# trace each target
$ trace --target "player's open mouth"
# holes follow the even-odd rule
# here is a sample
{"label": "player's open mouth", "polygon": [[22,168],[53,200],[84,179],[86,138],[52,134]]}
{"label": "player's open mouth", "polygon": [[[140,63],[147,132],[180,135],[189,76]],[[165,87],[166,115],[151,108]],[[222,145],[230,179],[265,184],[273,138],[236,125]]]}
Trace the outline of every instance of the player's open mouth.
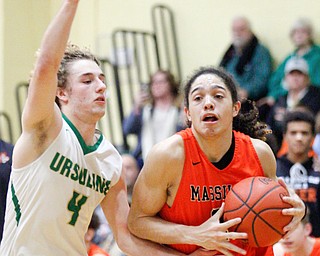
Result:
{"label": "player's open mouth", "polygon": [[95,99],[97,100],[94,101],[100,101],[104,102],[105,101],[105,97],[101,96]]}
{"label": "player's open mouth", "polygon": [[204,116],[202,120],[202,121],[209,122],[214,122],[218,120],[218,119],[215,115],[211,114],[208,114]]}

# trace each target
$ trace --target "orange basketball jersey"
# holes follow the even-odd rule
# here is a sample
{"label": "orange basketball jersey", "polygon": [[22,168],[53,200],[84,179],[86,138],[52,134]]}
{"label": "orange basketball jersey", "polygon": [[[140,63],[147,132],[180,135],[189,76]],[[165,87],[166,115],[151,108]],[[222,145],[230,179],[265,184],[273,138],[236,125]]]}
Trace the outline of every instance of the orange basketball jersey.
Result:
{"label": "orange basketball jersey", "polygon": [[[175,223],[194,226],[200,225],[207,220],[218,210],[225,199],[226,195],[233,185],[245,178],[253,176],[265,176],[257,154],[250,139],[250,137],[242,133],[234,131],[235,141],[235,146],[234,155],[231,161],[227,167],[221,170],[215,167],[208,159],[198,144],[190,128],[177,133],[184,139],[185,156],[185,160],[183,172],[179,187],[172,208],[165,204],[160,213],[161,218]],[[189,255],[198,248],[196,245],[180,245],[170,245],[170,246]],[[236,241],[238,246],[244,248],[249,252],[247,255],[266,255],[261,253],[262,248],[259,249],[259,254],[256,254],[256,249],[248,247],[246,243],[242,241]]]}

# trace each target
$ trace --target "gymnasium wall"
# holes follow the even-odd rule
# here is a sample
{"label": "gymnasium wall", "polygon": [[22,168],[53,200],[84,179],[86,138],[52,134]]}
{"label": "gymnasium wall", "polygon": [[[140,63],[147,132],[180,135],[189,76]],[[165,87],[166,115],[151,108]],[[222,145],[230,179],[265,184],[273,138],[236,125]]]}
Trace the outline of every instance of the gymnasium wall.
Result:
{"label": "gymnasium wall", "polygon": [[[70,40],[77,44],[90,47],[99,57],[110,57],[111,51],[111,36],[113,31],[118,28],[123,28],[151,30],[151,8],[156,4],[163,4],[171,8],[174,13],[183,78],[193,70],[202,65],[216,65],[230,42],[230,23],[233,16],[241,14],[247,16],[252,22],[253,29],[258,37],[270,50],[276,66],[288,52],[293,50],[289,35],[289,30],[292,23],[299,17],[309,17],[314,24],[316,40],[320,44],[320,0],[271,0],[267,1],[249,0],[144,0],[80,0],[79,11],[76,18],[71,35]],[[28,80],[29,74],[34,62],[34,53],[38,47],[43,33],[50,20],[60,6],[61,0],[0,0],[1,13],[0,22],[0,48],[1,52],[0,65],[0,110],[4,110],[9,113],[14,125],[14,134],[15,140],[19,136],[18,119],[14,94],[16,83]]]}

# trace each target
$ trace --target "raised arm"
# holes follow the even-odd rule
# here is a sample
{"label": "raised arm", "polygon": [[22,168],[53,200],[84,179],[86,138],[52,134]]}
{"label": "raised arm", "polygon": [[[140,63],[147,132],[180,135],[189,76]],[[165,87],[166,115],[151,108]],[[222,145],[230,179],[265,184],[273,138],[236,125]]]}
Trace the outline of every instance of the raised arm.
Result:
{"label": "raised arm", "polygon": [[64,0],[61,8],[48,27],[43,37],[36,61],[34,71],[30,83],[27,100],[23,115],[23,123],[26,130],[32,129],[40,123],[46,127],[50,123],[52,122],[54,110],[54,103],[57,87],[57,72],[64,53],[69,36],[72,23],[75,15],[79,0]]}
{"label": "raised arm", "polygon": [[[50,143],[57,135],[61,128],[62,122],[60,111],[54,102],[57,89],[57,72],[65,50],[73,20],[75,15],[79,0],[64,0],[59,11],[48,27],[44,35],[39,49],[37,53],[37,57],[28,90],[28,95],[23,112],[22,121],[23,132],[16,145],[16,147],[14,163],[16,167],[21,167],[31,162],[35,159],[47,148]],[[34,147],[29,147],[31,143]]]}

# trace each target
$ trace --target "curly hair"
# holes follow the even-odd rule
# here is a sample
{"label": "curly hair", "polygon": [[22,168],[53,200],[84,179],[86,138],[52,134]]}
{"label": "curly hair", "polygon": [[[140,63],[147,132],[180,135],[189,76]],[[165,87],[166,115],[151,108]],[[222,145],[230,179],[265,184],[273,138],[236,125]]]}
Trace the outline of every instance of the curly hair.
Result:
{"label": "curly hair", "polygon": [[[248,135],[253,138],[262,139],[260,140],[266,141],[266,135],[271,133],[271,129],[267,129],[267,125],[259,121],[259,113],[258,109],[253,101],[247,100],[242,100],[241,108],[237,116],[233,118],[233,130],[239,131]],[[189,109],[189,98],[188,98],[191,87],[194,82],[199,76],[207,74],[211,74],[219,77],[224,83],[231,94],[233,104],[240,100],[238,98],[237,88],[238,86],[233,77],[222,68],[217,68],[209,66],[210,67],[202,67],[195,71],[189,78],[185,84],[184,93],[185,107]],[[191,121],[186,120],[187,126],[191,128]]]}
{"label": "curly hair", "polygon": [[[67,79],[69,75],[69,67],[72,62],[79,60],[91,60],[95,62],[99,66],[101,66],[100,62],[97,57],[96,57],[92,54],[88,48],[81,48],[75,44],[71,44],[69,43],[66,48],[63,58],[61,61],[59,69],[57,75],[58,83],[58,87],[62,88],[66,88],[67,84]],[[60,104],[58,99],[56,96],[56,100],[55,100],[60,108]]]}

